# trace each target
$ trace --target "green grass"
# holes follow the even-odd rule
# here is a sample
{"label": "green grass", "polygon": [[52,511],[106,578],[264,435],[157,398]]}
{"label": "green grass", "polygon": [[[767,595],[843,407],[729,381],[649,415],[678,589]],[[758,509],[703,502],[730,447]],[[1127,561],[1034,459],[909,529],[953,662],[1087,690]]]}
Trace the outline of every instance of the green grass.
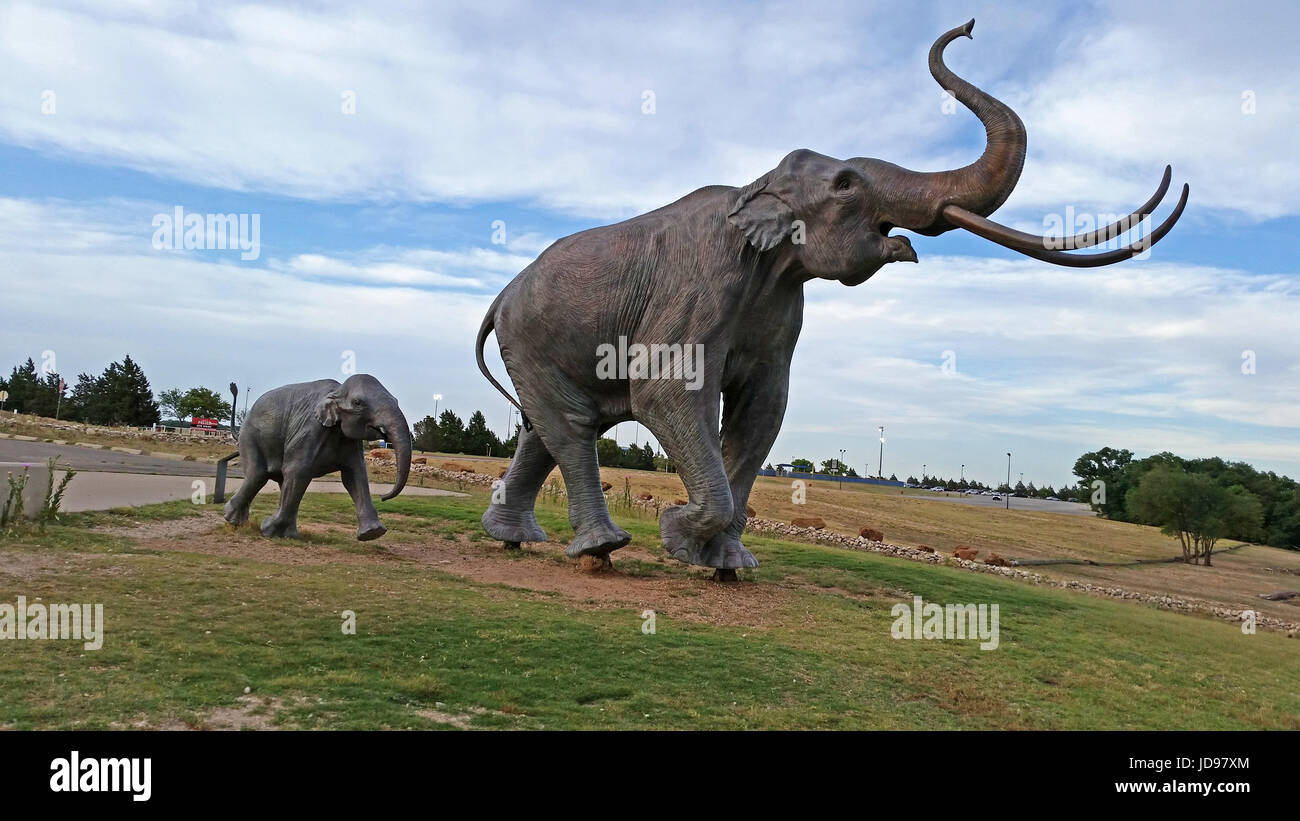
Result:
{"label": "green grass", "polygon": [[[659,613],[656,635],[643,635],[639,608],[580,606],[564,597],[470,582],[414,561],[304,565],[139,548],[130,537],[96,534],[87,528],[188,516],[194,507],[182,502],[131,511],[71,516],[44,534],[0,543],[0,601],[103,602],[107,629],[103,650],[86,651],[75,641],[11,641],[0,644],[0,726],[16,728],[105,728],[141,724],[202,726],[215,709],[237,707],[245,687],[276,702],[268,717],[278,726],[333,729],[446,727],[439,714],[456,714],[476,728],[1144,728],[1300,728],[1300,643],[1266,631],[1249,637],[1230,624],[867,553],[757,538],[748,539],[763,565],[730,593],[741,598],[779,591],[786,602],[765,627],[699,624]],[[405,497],[380,505],[389,533],[382,542],[360,545],[345,531],[318,532],[284,550],[377,552],[385,541],[412,541],[433,535],[466,538],[477,532],[485,496]],[[914,594],[939,603],[998,603],[1002,646],[984,653],[973,642],[892,640],[890,607]],[[304,502],[301,524],[355,524],[347,497],[313,493]],[[686,587],[711,585],[672,562],[617,559],[629,576],[673,579]],[[621,520],[639,546],[661,556],[653,520]],[[554,540],[568,538],[564,508],[543,504],[538,516]],[[357,612],[357,635],[340,631],[343,610]],[[273,508],[270,493],[255,504],[254,522]],[[228,538],[258,539],[252,530]]]}

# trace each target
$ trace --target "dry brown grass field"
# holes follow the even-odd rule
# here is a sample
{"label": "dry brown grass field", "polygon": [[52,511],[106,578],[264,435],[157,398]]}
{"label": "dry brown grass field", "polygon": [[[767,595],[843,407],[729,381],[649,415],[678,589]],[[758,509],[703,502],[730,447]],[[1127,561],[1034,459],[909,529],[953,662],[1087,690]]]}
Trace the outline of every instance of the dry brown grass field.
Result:
{"label": "dry brown grass field", "polygon": [[[1078,559],[1105,562],[1166,558],[1179,553],[1178,543],[1155,528],[1092,517],[1039,511],[1009,510],[936,501],[927,492],[851,484],[840,488],[832,481],[808,481],[805,505],[793,504],[790,480],[759,476],[749,502],[758,517],[785,522],[808,516],[821,517],[831,531],[855,535],[865,525],[881,530],[888,542],[908,546],[927,545],[946,554],[959,544],[977,548],[981,559],[991,551],[1009,559]],[[1261,546],[1249,546],[1216,556],[1211,568],[1174,563],[1119,567],[1076,565],[1041,565],[1032,569],[1054,579],[1073,579],[1145,593],[1199,600],[1228,608],[1249,609],[1290,622],[1300,622],[1300,599],[1280,603],[1261,599],[1260,594],[1300,589],[1300,552]],[[103,429],[89,431],[52,427],[53,420],[0,415],[0,431],[33,436],[39,439],[59,439],[214,457],[228,454],[233,448],[228,440],[178,441],[178,437],[141,435],[139,431]],[[608,495],[619,498],[626,489],[633,498],[647,492],[667,506],[686,494],[677,474],[605,468],[601,477],[613,486]],[[460,465],[495,478],[508,465],[509,459],[416,452],[434,466]],[[391,472],[372,465],[372,479],[391,480]],[[619,510],[614,518],[631,515],[653,519],[653,513]],[[413,476],[413,482],[450,487],[449,483]],[[564,483],[557,468],[547,482]],[[1220,550],[1238,543],[1223,541]]]}
{"label": "dry brown grass field", "polygon": [[[854,535],[865,525],[884,531],[886,542],[908,546],[926,545],[948,554],[957,544],[975,547],[983,559],[991,550],[1008,559],[1078,559],[1105,562],[1168,558],[1180,552],[1177,541],[1154,528],[1088,516],[973,506],[927,499],[925,491],[899,493],[898,489],[815,481],[807,483],[806,503],[793,504],[790,480],[759,476],[749,502],[757,516],[789,523],[794,517],[820,516],[829,530]],[[1250,609],[1291,622],[1300,622],[1300,599],[1277,603],[1258,596],[1284,589],[1300,589],[1300,552],[1262,546],[1249,546],[1217,555],[1211,568],[1174,563],[1116,567],[1061,565],[1036,566],[1032,569],[1054,579],[1073,579],[1150,594],[1200,600],[1228,608]],[[627,481],[632,498],[647,492],[669,505],[686,494],[677,474],[604,468],[601,477],[613,486],[608,495],[621,496]],[[460,465],[496,477],[510,460],[459,455],[425,454],[431,466]],[[564,482],[557,468],[547,482]],[[1231,548],[1239,542],[1222,541],[1218,549]]]}

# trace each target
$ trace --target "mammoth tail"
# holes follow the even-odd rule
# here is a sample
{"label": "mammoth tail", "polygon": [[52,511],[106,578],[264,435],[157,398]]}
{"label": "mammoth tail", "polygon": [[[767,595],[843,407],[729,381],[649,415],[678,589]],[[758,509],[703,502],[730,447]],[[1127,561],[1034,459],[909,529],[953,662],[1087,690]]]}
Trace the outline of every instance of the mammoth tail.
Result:
{"label": "mammoth tail", "polygon": [[230,424],[232,438],[238,442],[238,431],[236,427],[236,412],[238,405],[237,399],[238,395],[238,386],[233,382],[228,385],[232,393],[231,414],[231,426]]}
{"label": "mammoth tail", "polygon": [[481,325],[476,339],[476,355],[479,369],[492,385],[512,404],[520,411],[523,426],[525,430],[532,431],[532,425],[518,401],[511,395],[491,373],[486,364],[484,357],[484,345],[488,336],[494,329],[497,310],[505,291],[494,300]]}

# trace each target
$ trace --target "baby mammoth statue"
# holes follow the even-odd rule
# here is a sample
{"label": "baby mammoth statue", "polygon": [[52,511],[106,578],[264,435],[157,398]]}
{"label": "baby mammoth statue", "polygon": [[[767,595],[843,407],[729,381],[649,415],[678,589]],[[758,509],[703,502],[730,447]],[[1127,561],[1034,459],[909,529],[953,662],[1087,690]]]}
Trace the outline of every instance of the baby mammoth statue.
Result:
{"label": "baby mammoth statue", "polygon": [[248,520],[251,501],[271,478],[279,483],[281,494],[279,509],[261,522],[261,532],[268,537],[297,537],[297,514],[301,500],[311,480],[337,470],[356,507],[359,522],[357,540],[375,540],[386,532],[372,503],[363,449],[365,440],[383,438],[395,444],[397,475],[393,488],[383,499],[395,498],[402,490],[409,475],[412,445],[411,432],[395,398],[373,376],[357,373],[341,384],[331,379],[286,385],[263,394],[254,403],[238,433],[239,454],[245,480],[223,509],[226,521],[238,527]]}

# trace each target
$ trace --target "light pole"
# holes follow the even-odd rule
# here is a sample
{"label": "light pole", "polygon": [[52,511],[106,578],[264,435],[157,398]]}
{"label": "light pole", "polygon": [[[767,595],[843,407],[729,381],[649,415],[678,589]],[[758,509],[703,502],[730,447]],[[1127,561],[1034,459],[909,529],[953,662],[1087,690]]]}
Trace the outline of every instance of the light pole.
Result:
{"label": "light pole", "polygon": [[1009,510],[1009,501],[1011,493],[1010,479],[1011,471],[1011,458],[1012,454],[1008,451],[1007,456],[1008,460],[1007,481],[1007,491],[1005,495],[1006,509]]}
{"label": "light pole", "polygon": [[433,397],[435,401],[435,411],[434,418],[436,422],[438,415],[438,403],[443,399],[443,395],[439,393],[434,393]]}
{"label": "light pole", "polygon": [[843,460],[846,452],[842,447],[839,451],[841,455],[837,468],[839,475],[839,485],[838,489],[842,490],[842,483],[844,472],[844,464]]}
{"label": "light pole", "polygon": [[927,471],[926,470],[927,465],[923,462],[923,470],[922,472],[921,483],[923,487],[925,485],[926,475]]}
{"label": "light pole", "polygon": [[879,426],[880,439],[880,443],[878,467],[878,471],[877,478],[883,479],[883,446],[885,442],[884,434],[885,426]]}
{"label": "light pole", "polygon": [[961,469],[959,483],[964,486],[964,464],[962,464]]}

